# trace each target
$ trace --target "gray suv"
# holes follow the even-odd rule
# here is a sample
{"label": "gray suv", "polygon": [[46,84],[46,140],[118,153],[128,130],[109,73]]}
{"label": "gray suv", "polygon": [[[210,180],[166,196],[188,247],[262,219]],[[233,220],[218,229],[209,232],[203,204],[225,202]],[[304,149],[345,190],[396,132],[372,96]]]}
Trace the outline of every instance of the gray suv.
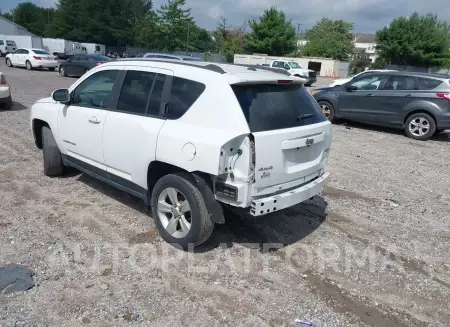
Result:
{"label": "gray suv", "polygon": [[404,129],[408,137],[419,140],[426,140],[432,137],[435,133],[450,129],[450,76],[437,74],[391,71],[373,72],[364,73],[345,84],[337,86],[317,89],[310,91],[321,107],[326,117],[332,121],[340,118],[370,124]]}

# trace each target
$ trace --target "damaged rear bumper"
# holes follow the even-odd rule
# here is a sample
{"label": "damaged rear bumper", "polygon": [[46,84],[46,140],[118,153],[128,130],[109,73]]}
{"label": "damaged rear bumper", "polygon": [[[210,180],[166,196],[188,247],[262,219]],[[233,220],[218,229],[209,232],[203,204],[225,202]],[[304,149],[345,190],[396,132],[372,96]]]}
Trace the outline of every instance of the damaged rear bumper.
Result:
{"label": "damaged rear bumper", "polygon": [[313,197],[322,191],[329,182],[330,172],[326,172],[312,181],[295,189],[276,195],[255,200],[251,202],[250,214],[253,216],[261,216],[272,212],[277,211],[296,205]]}

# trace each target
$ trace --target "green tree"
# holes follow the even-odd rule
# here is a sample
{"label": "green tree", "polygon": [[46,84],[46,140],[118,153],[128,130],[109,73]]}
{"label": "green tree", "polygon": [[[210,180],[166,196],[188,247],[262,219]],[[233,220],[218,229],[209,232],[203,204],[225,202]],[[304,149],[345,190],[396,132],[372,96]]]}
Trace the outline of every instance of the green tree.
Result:
{"label": "green tree", "polygon": [[349,67],[349,71],[350,75],[352,75],[356,74],[365,70],[365,68],[370,66],[371,64],[371,59],[370,59],[368,54],[363,50],[362,51],[355,53],[353,58],[350,62]]}
{"label": "green tree", "polygon": [[426,67],[447,65],[450,57],[449,50],[450,31],[449,26],[446,22],[439,21],[436,15],[430,14],[421,16],[417,12],[408,17],[400,17],[392,21],[390,25],[376,32],[377,49],[379,57],[390,64],[401,65],[421,66]]}
{"label": "green tree", "polygon": [[51,8],[45,8],[39,7],[34,4],[30,2],[24,2],[19,4],[13,9],[8,13],[1,15],[6,18],[12,20],[19,25],[23,26],[29,31],[34,34],[45,37],[51,34],[51,25],[53,21],[55,10]]}
{"label": "green tree", "polygon": [[245,25],[239,28],[227,25],[227,19],[224,17],[220,17],[221,21],[216,29],[213,34],[218,47],[219,52],[225,56],[228,62],[233,62],[235,53],[241,53],[244,51],[245,31],[246,26]]}
{"label": "green tree", "polygon": [[254,20],[249,21],[249,25],[252,31],[247,36],[245,42],[245,47],[247,51],[254,53],[261,53],[278,56],[285,55],[294,51],[296,47],[296,31],[291,21],[287,20],[284,12],[274,7],[272,7],[264,11],[264,12],[258,21]]}
{"label": "green tree", "polygon": [[186,0],[168,0],[167,4],[161,6],[161,10],[158,10],[160,25],[159,23],[160,32],[165,37],[161,40],[163,43],[162,49],[171,52],[178,50],[188,50],[189,35],[191,30],[195,25],[190,13],[190,9],[186,9],[182,8],[186,5]]}
{"label": "green tree", "polygon": [[338,60],[348,60],[353,52],[354,47],[353,38],[351,32],[353,25],[342,20],[338,20],[334,21],[327,18],[324,18],[310,29],[305,32],[305,37],[308,42],[302,49],[302,55],[308,56],[332,58]]}

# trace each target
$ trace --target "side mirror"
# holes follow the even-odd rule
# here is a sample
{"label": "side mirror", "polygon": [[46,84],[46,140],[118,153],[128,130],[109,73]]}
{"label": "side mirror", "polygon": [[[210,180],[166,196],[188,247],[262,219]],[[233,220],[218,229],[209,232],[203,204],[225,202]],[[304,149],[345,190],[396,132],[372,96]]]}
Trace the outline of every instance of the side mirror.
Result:
{"label": "side mirror", "polygon": [[347,91],[350,92],[358,90],[358,88],[359,87],[350,85],[346,87]]}
{"label": "side mirror", "polygon": [[57,102],[64,103],[66,103],[65,104],[70,102],[70,97],[69,90],[67,89],[58,89],[54,91],[53,90],[52,96],[53,100]]}

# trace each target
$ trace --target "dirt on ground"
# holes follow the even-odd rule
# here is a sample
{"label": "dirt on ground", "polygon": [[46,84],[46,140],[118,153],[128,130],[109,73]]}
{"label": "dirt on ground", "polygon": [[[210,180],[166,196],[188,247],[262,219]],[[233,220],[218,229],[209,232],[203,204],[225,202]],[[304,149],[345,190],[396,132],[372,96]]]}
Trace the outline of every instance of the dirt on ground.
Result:
{"label": "dirt on ground", "polygon": [[319,326],[383,326],[396,327],[447,326],[450,319],[450,213],[449,134],[442,134],[427,142],[413,141],[399,132],[346,123],[335,126],[329,165],[331,182],[321,195],[305,203],[278,213],[251,219],[228,214],[226,224],[217,226],[210,241],[191,252],[180,251],[161,240],[148,210],[141,201],[74,170],[61,179],[44,177],[41,151],[35,147],[29,121],[29,108],[35,100],[49,95],[53,89],[70,86],[76,79],[60,77],[54,72],[8,68],[2,63],[0,67],[12,88],[14,104],[13,110],[0,112],[0,266],[19,264],[33,270],[35,286],[28,291],[0,294],[0,326],[130,326],[295,326],[295,318],[311,322]]}

